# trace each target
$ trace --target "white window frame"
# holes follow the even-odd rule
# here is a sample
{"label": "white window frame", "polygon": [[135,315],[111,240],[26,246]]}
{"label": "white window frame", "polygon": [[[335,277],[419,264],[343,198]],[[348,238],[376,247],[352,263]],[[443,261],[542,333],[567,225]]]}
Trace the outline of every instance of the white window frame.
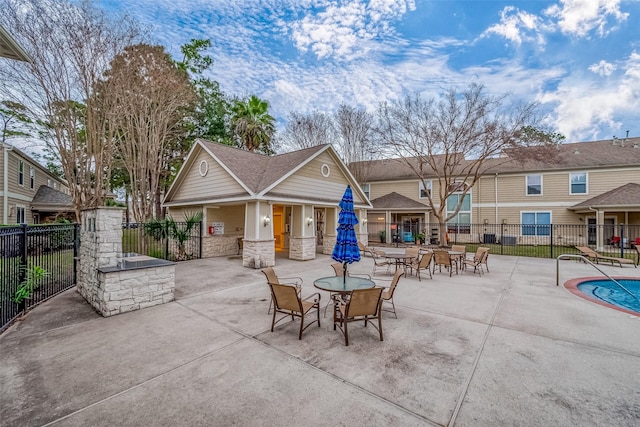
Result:
{"label": "white window frame", "polygon": [[[22,205],[16,205],[16,224],[25,224],[26,222],[26,206]],[[22,216],[23,217],[21,222],[20,220],[20,216]],[[22,211],[22,215],[20,213],[20,211]]]}
{"label": "white window frame", "polygon": [[[574,172],[569,174],[569,194],[572,195],[585,195],[589,194],[589,182],[588,173],[586,172]],[[572,177],[576,175],[584,175],[585,177],[585,192],[583,193],[574,193],[572,189]]]}
{"label": "white window frame", "polygon": [[19,160],[18,171],[18,185],[23,186],[24,186],[24,160]]}
{"label": "white window frame", "polygon": [[35,172],[36,172],[34,167],[30,167],[29,171],[30,173],[29,177],[30,181],[30,187],[31,189],[35,189]]}
{"label": "white window frame", "polygon": [[[551,229],[553,222],[552,215],[552,211],[546,210],[542,211],[530,210],[520,211],[520,223],[521,227],[520,231],[520,235],[524,237],[536,236],[548,237],[551,235]],[[525,226],[523,219],[523,214],[534,214],[537,222],[537,215],[540,214],[549,214],[549,224],[539,224],[536,222],[535,224],[529,224],[527,225],[540,226],[549,226],[549,234],[538,234],[536,226],[536,234],[522,234],[522,227]]]}
{"label": "white window frame", "polygon": [[[425,180],[424,183],[421,179],[419,182],[419,188],[418,195],[420,199],[425,199],[429,198],[425,195],[424,197],[422,194],[424,190],[425,192],[428,191],[431,195],[432,189],[432,180]],[[425,181],[427,185],[427,186],[426,190],[425,191],[424,185]]]}
{"label": "white window frame", "polygon": [[454,227],[459,230],[460,226],[463,226],[465,231],[460,231],[463,233],[470,233],[471,226],[473,223],[473,213],[472,196],[471,192],[467,192],[467,193],[463,195],[463,192],[455,192],[450,194],[445,201],[446,205],[445,208],[445,214],[448,218],[449,213],[453,211],[449,209],[448,202],[448,198],[454,195],[462,196],[465,198],[469,197],[469,210],[464,210],[460,209],[456,215],[458,218],[460,214],[469,214],[469,223],[453,223],[450,219],[447,223],[448,229]]}
{"label": "white window frame", "polygon": [[364,183],[366,184],[362,184],[362,190],[365,194],[367,198],[370,198],[370,184],[368,183]]}
{"label": "white window frame", "polygon": [[[543,174],[529,174],[531,175],[526,175],[525,184],[525,192],[526,196],[531,196],[535,197],[544,195],[543,194]],[[538,194],[533,193],[529,193],[529,186],[530,188],[529,179],[531,177],[539,177],[540,179],[540,193]]]}

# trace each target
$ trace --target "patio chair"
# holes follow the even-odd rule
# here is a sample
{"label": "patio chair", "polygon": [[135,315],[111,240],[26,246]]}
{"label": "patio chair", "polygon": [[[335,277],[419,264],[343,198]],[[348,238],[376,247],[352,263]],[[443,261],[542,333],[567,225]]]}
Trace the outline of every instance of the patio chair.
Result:
{"label": "patio chair", "polygon": [[440,272],[443,265],[444,267],[449,270],[450,276],[452,276],[453,268],[455,265],[456,269],[456,273],[458,273],[457,264],[456,262],[452,262],[451,258],[447,250],[434,250],[433,272],[435,272],[436,267],[438,267]]}
{"label": "patio chair", "polygon": [[[466,260],[468,260],[472,261],[480,258],[482,252],[486,252],[484,259],[482,263],[483,263],[488,273],[489,272],[490,272],[488,268],[488,256],[490,248],[489,247],[485,247],[479,246],[476,250],[475,255],[474,253],[471,257],[467,257]],[[465,265],[466,267],[466,262]]]}
{"label": "patio chair", "polygon": [[[385,286],[381,296],[382,301],[381,310],[393,313],[397,320],[397,315],[393,299],[395,290],[400,279],[405,273],[401,270],[397,270],[388,287]],[[391,309],[384,309],[385,303],[391,303]],[[376,281],[384,280],[386,279],[376,279]]]}
{"label": "patio chair", "polygon": [[[330,265],[334,271],[336,276],[340,277],[344,275],[344,265],[341,263],[334,263]],[[348,270],[345,275],[350,276],[362,277],[370,280],[371,278],[370,274],[358,273],[354,273]],[[331,291],[330,296],[331,301],[329,301],[325,307],[324,313],[324,317],[326,317],[326,311],[329,305],[333,302],[335,302],[336,296],[341,294],[340,293],[332,292]]]}
{"label": "patio chair", "polygon": [[[278,277],[272,267],[268,267],[261,270],[261,271],[265,276],[267,280],[267,284],[271,283],[280,284],[287,284],[295,286],[299,296],[301,293],[301,286],[303,282],[303,279],[299,277]],[[273,303],[273,299],[272,297],[269,305],[268,314],[270,314]]]}
{"label": "patio chair", "polygon": [[348,326],[349,322],[364,321],[365,328],[370,320],[378,319],[378,327],[371,325],[379,331],[380,341],[383,341],[383,336],[381,320],[381,309],[382,301],[381,297],[383,288],[377,287],[372,288],[353,290],[350,294],[348,301],[339,300],[334,309],[334,330],[339,327],[345,338],[345,345],[349,346],[348,331]]}
{"label": "patio chair", "polygon": [[[271,329],[272,333],[276,324],[291,315],[293,321],[296,317],[300,317],[301,321],[299,332],[299,341],[302,337],[302,332],[317,321],[320,328],[320,315],[319,311],[321,296],[319,293],[315,293],[301,300],[300,294],[295,286],[278,284],[274,283],[269,283],[274,304],[274,308]],[[304,318],[312,309],[316,309],[317,315],[317,319],[310,323],[304,326]],[[285,314],[281,318],[276,321],[276,313]]]}
{"label": "patio chair", "polygon": [[431,279],[433,278],[431,271],[431,264],[433,257],[433,252],[426,252],[422,254],[419,260],[412,262],[409,266],[411,274],[414,269],[420,282],[421,278],[420,271],[425,269],[429,274]]}
{"label": "patio chair", "polygon": [[374,264],[372,274],[375,275],[378,269],[383,268],[388,272],[391,264],[389,260],[385,258],[385,254],[379,251],[375,251],[367,247],[367,253],[372,257]]}
{"label": "patio chair", "polygon": [[631,259],[614,257],[606,256],[600,254],[592,248],[585,246],[575,246],[581,252],[580,255],[581,255],[595,262],[595,263],[599,263],[600,261],[611,262],[612,265],[616,263],[622,268],[622,264],[633,264],[637,269],[637,262]]}
{"label": "patio chair", "polygon": [[414,262],[412,261],[417,261],[419,256],[420,248],[416,246],[412,247],[408,247],[405,251],[406,255],[411,256],[409,263]]}
{"label": "patio chair", "polygon": [[[480,277],[483,273],[483,264],[487,267],[487,261],[489,250],[489,248],[483,247],[479,247],[475,254],[473,259],[464,259],[463,264],[465,267],[465,271],[467,266],[471,266],[474,268],[473,273],[479,272]],[[488,267],[487,268],[487,272],[489,272]]]}

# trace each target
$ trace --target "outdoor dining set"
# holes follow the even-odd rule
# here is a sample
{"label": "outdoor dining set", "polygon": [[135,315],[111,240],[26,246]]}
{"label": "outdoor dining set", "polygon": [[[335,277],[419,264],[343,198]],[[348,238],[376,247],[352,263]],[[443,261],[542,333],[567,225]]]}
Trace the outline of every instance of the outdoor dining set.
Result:
{"label": "outdoor dining set", "polygon": [[[431,278],[437,267],[441,273],[443,265],[451,277],[454,267],[457,274],[468,267],[472,267],[481,275],[486,264],[489,248],[479,247],[473,258],[467,258],[465,246],[453,246],[449,248],[433,248],[409,247],[403,252],[388,252],[375,250],[367,247],[357,240],[354,227],[358,220],[353,208],[353,197],[351,189],[348,185],[339,204],[341,209],[338,220],[337,236],[331,257],[337,262],[331,266],[335,274],[316,279],[313,284],[315,288],[329,293],[329,303],[325,306],[324,314],[330,306],[333,311],[333,330],[339,328],[345,339],[345,345],[349,346],[348,323],[363,321],[365,327],[369,324],[378,331],[380,340],[383,341],[382,320],[383,303],[391,304],[390,312],[397,318],[393,296],[400,278],[408,273],[416,272],[417,277],[421,280],[420,271],[428,271]],[[301,297],[302,279],[298,277],[279,278],[271,266],[262,270],[270,289],[271,299],[268,314],[273,309],[271,328],[272,333],[276,324],[290,316],[292,320],[300,318],[298,340],[302,339],[302,332],[316,322],[320,328],[321,295],[318,291],[304,298]],[[348,271],[348,264],[359,261],[362,256],[370,255],[374,263],[372,274],[376,275],[379,269],[384,268],[386,273],[391,273],[391,266],[395,265],[394,275],[388,286],[378,286],[369,274],[358,274]],[[305,325],[305,319],[315,309],[317,319]],[[385,280],[376,277],[376,281]],[[372,322],[377,319],[377,326]],[[276,320],[278,313],[280,318]]]}

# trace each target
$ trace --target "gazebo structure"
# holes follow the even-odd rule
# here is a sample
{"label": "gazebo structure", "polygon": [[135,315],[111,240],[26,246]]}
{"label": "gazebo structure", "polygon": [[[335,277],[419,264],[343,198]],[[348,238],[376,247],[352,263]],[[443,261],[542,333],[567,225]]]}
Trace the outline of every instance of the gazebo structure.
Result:
{"label": "gazebo structure", "polygon": [[183,166],[163,201],[173,219],[178,220],[193,212],[203,212],[203,257],[236,255],[242,247],[243,266],[251,268],[261,268],[275,265],[275,251],[287,252],[290,259],[301,260],[315,259],[317,249],[330,255],[335,242],[340,200],[347,185],[352,187],[356,214],[360,220],[356,230],[359,240],[367,244],[366,214],[371,204],[355,179],[330,145],[322,145],[288,153],[272,156],[254,153],[213,142],[197,140],[187,157]]}

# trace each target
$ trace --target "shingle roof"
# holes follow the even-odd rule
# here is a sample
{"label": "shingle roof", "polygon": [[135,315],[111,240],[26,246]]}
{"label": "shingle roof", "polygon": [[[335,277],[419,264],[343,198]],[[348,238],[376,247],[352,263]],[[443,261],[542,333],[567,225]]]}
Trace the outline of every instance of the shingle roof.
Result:
{"label": "shingle roof", "polygon": [[45,185],[41,185],[38,189],[31,203],[32,207],[37,208],[37,210],[44,210],[48,208],[56,210],[59,209],[64,210],[73,209],[72,197],[68,195]]}
{"label": "shingle roof", "polygon": [[273,156],[269,156],[250,152],[233,147],[217,143],[201,140],[204,146],[223,162],[226,167],[252,191],[258,193],[265,189],[290,172],[297,166],[318,152],[326,148],[327,144]]}
{"label": "shingle roof", "polygon": [[[538,147],[531,147],[524,150],[531,150],[531,160],[518,161],[508,157],[488,158],[483,168],[486,172],[495,173],[504,173],[572,169],[608,167],[619,166],[638,166],[640,162],[640,137],[629,138],[624,142],[618,139],[615,145],[609,140],[563,144],[557,147],[557,156],[544,161],[536,160],[533,154]],[[367,182],[385,181],[389,180],[416,179],[416,174],[399,159],[373,160],[367,178]],[[435,176],[432,174],[427,174],[427,178]]]}
{"label": "shingle roof", "polygon": [[640,206],[640,184],[633,183],[629,183],[611,190],[572,206],[570,209],[584,209],[589,207],[600,208],[614,206]]}
{"label": "shingle roof", "polygon": [[392,192],[371,201],[374,210],[377,209],[421,209],[419,210],[429,209],[429,207],[424,204],[394,192]]}

